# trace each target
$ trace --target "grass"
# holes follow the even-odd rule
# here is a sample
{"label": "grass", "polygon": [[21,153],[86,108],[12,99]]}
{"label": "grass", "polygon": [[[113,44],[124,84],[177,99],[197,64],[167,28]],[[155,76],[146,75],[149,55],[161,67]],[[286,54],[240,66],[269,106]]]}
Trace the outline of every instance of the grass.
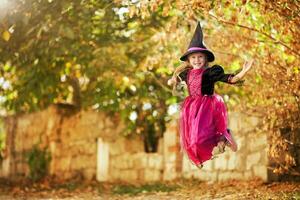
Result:
{"label": "grass", "polygon": [[296,192],[294,192],[290,194],[285,195],[285,197],[288,197],[285,199],[294,200],[300,200],[300,191]]}
{"label": "grass", "polygon": [[156,183],[152,184],[145,184],[140,186],[130,185],[118,185],[113,188],[112,189],[112,193],[115,194],[124,195],[126,194],[131,195],[135,195],[140,193],[159,192],[169,192],[174,191],[178,189],[178,186],[174,185],[167,185],[159,183]]}
{"label": "grass", "polygon": [[65,189],[69,191],[72,191],[78,188],[80,185],[79,183],[67,182],[68,183],[59,184],[53,187],[56,189]]}

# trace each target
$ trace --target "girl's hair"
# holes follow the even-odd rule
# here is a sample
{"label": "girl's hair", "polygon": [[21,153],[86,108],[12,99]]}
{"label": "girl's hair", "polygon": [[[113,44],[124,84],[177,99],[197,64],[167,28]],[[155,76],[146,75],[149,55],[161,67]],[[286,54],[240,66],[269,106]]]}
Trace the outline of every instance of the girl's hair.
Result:
{"label": "girl's hair", "polygon": [[[188,69],[192,69],[193,68],[189,62],[188,60],[176,68],[173,74],[172,79],[175,80],[175,83],[173,83],[172,95],[177,96],[179,96],[180,92],[179,94],[176,89],[177,89],[177,85],[182,81],[181,77],[178,75],[182,72]],[[208,66],[209,62],[207,61],[207,57],[205,53],[203,53],[205,56],[205,66]]]}
{"label": "girl's hair", "polygon": [[174,72],[172,76],[172,79],[175,80],[175,84],[173,81],[173,85],[172,94],[175,96],[179,95],[179,94],[176,89],[178,84],[182,81],[181,76],[180,78],[179,74],[187,69],[192,68],[192,67],[188,62],[184,62],[184,63],[177,67]]}

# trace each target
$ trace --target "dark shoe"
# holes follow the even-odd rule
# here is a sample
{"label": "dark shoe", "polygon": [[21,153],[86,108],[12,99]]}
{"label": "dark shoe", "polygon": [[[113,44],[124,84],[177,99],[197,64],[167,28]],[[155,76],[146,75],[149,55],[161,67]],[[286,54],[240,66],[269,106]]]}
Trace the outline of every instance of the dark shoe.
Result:
{"label": "dark shoe", "polygon": [[227,146],[234,152],[236,152],[238,150],[238,146],[234,138],[230,129],[228,129],[226,130],[230,133],[232,140],[233,143],[231,143],[228,141],[226,141],[226,146]]}
{"label": "dark shoe", "polygon": [[200,164],[196,165],[197,168],[202,169],[203,168],[203,164]]}

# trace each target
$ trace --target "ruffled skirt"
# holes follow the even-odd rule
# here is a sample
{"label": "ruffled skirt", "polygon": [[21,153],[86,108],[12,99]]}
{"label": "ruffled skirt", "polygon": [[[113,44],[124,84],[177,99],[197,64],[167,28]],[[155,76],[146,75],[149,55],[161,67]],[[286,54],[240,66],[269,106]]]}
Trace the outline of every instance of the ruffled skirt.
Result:
{"label": "ruffled skirt", "polygon": [[215,94],[210,96],[205,95],[203,96],[189,96],[182,102],[180,116],[180,139],[182,150],[184,150],[189,158],[195,165],[199,165],[208,160],[212,158],[212,152],[213,148],[217,145],[221,138],[225,138],[229,143],[234,143],[230,133],[227,130],[227,113],[225,104],[221,96]]}

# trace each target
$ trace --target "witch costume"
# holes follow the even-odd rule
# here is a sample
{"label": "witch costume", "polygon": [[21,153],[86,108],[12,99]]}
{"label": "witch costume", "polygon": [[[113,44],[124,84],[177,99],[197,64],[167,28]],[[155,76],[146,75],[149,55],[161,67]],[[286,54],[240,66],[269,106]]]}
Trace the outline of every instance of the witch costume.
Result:
{"label": "witch costume", "polygon": [[[232,74],[225,74],[223,68],[217,64],[211,67],[205,67],[197,69],[187,69],[179,74],[180,79],[186,82],[189,95],[184,100],[181,105],[180,120],[180,140],[182,149],[185,151],[189,159],[197,166],[202,166],[202,163],[212,158],[212,151],[220,141],[224,141],[229,145],[235,143],[230,132],[227,128],[227,113],[225,104],[222,97],[219,95],[214,93],[214,84],[219,81],[231,84],[230,81],[234,75]],[[214,54],[205,47],[203,43],[203,34],[200,24],[199,22],[196,29],[187,51],[179,60],[186,61],[188,56],[189,55],[196,52],[201,52],[206,54],[208,62],[214,61]]]}

